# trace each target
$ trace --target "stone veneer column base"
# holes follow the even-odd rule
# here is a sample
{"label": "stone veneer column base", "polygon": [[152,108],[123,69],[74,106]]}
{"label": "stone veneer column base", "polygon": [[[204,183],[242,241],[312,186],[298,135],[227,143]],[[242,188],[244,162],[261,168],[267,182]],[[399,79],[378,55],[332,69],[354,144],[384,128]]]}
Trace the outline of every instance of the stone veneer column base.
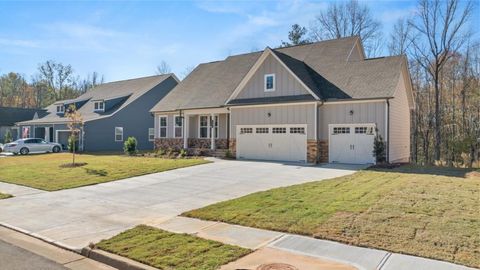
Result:
{"label": "stone veneer column base", "polygon": [[236,157],[236,139],[230,139],[229,142],[229,149],[233,157]]}
{"label": "stone veneer column base", "polygon": [[321,163],[328,163],[329,161],[329,153],[328,146],[329,148],[328,140],[322,140],[318,141],[318,161]]}
{"label": "stone veneer column base", "polygon": [[307,140],[307,162],[310,163],[328,163],[328,141],[324,140]]}

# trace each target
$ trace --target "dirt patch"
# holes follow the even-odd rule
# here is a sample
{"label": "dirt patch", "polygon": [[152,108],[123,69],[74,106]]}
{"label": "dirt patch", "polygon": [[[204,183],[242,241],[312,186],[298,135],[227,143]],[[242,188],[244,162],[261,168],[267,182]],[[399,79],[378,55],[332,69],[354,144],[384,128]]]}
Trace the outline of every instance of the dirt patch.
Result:
{"label": "dirt patch", "polygon": [[261,265],[255,270],[297,270],[299,269],[289,264],[277,263],[270,263],[272,264],[267,264]]}
{"label": "dirt patch", "polygon": [[470,172],[466,174],[466,178],[477,179],[479,179],[480,181],[480,171],[474,171]]}
{"label": "dirt patch", "polygon": [[86,165],[89,163],[79,163],[71,164],[73,163],[69,163],[67,164],[63,164],[58,167],[63,168],[70,168],[81,167]]}

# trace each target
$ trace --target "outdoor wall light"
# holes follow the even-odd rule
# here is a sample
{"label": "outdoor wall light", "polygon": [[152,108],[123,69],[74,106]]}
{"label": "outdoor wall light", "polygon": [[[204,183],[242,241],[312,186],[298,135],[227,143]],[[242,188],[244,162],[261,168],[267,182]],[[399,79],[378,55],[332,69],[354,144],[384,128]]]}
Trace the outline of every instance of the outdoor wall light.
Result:
{"label": "outdoor wall light", "polygon": [[271,117],[271,113],[269,111],[267,114],[268,117]]}
{"label": "outdoor wall light", "polygon": [[351,115],[353,115],[354,114],[354,110],[350,110],[349,113]]}

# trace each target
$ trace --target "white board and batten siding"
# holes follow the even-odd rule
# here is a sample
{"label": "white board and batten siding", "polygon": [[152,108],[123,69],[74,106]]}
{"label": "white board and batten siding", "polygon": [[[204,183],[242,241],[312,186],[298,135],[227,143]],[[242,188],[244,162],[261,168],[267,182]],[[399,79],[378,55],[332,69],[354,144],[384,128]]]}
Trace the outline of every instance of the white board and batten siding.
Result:
{"label": "white board and batten siding", "polygon": [[391,163],[400,162],[408,162],[410,155],[410,130],[411,126],[410,111],[410,107],[408,101],[407,93],[405,85],[405,76],[400,76],[397,88],[393,98],[390,101],[389,125],[390,131],[389,142],[389,158]]}

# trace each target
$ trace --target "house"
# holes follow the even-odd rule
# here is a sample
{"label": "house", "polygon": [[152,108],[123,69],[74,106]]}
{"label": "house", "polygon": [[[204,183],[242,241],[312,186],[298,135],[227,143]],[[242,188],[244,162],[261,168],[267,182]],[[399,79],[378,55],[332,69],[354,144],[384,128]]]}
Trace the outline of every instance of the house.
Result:
{"label": "house", "polygon": [[20,138],[19,135],[19,129],[15,125],[16,122],[36,119],[45,115],[46,111],[42,109],[21,108],[13,107],[0,107],[0,142],[4,142],[5,136],[9,131],[12,137],[12,140],[16,140]]}
{"label": "house", "polygon": [[155,144],[157,148],[209,149],[213,151],[229,149],[238,159],[251,159],[305,162],[374,163],[373,150],[374,136],[379,133],[386,142],[389,162],[408,162],[410,155],[410,112],[413,108],[413,102],[410,78],[405,56],[398,56],[367,59],[359,36],[275,49],[267,48],[258,52],[229,56],[225,60],[201,64],[166,96],[155,105],[151,111],[155,114]]}
{"label": "house", "polygon": [[68,144],[68,138],[70,134],[67,124],[68,120],[65,116],[65,111],[74,104],[83,119],[84,124],[79,137],[79,149],[86,151],[122,151],[124,142],[130,135],[137,139],[139,149],[153,149],[154,134],[153,125],[153,115],[148,111],[178,84],[178,80],[174,74],[167,74],[107,83],[97,86],[75,99],[58,101],[46,108],[46,115],[37,119],[17,123],[21,130],[22,137],[30,137],[43,138],[47,141],[60,143],[65,148]]}

